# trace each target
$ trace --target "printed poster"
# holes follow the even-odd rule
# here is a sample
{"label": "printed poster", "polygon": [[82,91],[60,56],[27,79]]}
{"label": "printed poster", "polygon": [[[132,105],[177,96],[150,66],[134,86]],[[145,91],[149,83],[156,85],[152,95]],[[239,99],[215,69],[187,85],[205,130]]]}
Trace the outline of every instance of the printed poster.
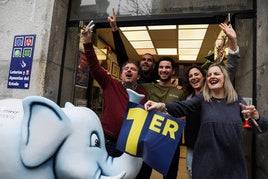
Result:
{"label": "printed poster", "polygon": [[167,174],[175,152],[178,145],[179,145],[183,129],[185,125],[185,122],[166,114],[156,111],[146,111],[142,105],[130,102],[128,104],[126,115],[118,138],[117,147],[120,151],[125,152],[131,155],[135,156],[142,157],[145,163],[159,172],[165,175]]}
{"label": "printed poster", "polygon": [[34,47],[35,43],[36,35],[18,35],[14,37],[14,41],[12,51],[10,67],[9,72],[7,88],[29,89],[30,83],[31,71],[34,52]]}

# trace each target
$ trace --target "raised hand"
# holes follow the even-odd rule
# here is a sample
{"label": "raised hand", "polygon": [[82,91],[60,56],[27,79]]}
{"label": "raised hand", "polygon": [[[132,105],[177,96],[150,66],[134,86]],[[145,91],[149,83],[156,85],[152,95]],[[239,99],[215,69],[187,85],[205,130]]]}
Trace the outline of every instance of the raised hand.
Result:
{"label": "raised hand", "polygon": [[92,36],[93,32],[92,30],[95,25],[93,22],[93,21],[92,19],[86,27],[83,27],[82,35],[84,43],[91,43],[92,41]]}
{"label": "raised hand", "polygon": [[116,19],[116,16],[114,8],[112,8],[112,15],[108,16],[107,21],[108,19],[108,23],[109,22],[112,29],[112,31],[114,31],[118,30]]}
{"label": "raised hand", "polygon": [[237,47],[238,49],[237,40],[237,36],[235,30],[233,29],[231,24],[228,25],[224,23],[221,23],[219,26],[224,32],[228,38],[229,44],[229,48],[234,51],[236,51]]}

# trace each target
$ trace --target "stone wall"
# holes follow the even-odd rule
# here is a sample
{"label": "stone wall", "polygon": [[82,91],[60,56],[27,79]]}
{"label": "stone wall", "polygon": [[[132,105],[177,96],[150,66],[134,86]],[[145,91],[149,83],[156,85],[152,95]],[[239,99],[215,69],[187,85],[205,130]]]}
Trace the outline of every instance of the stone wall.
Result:
{"label": "stone wall", "polygon": [[[22,98],[31,95],[37,95],[44,96],[56,101],[58,94],[59,77],[63,48],[66,23],[68,8],[68,0],[51,1],[31,0],[0,0],[0,40],[1,38],[0,69],[1,72],[0,77],[0,99],[5,98]],[[7,88],[9,69],[11,59],[12,47],[15,34],[16,35],[26,35],[28,34],[36,34],[35,48],[32,66],[30,85],[30,89],[13,89]]]}
{"label": "stone wall", "polygon": [[[70,40],[70,44],[64,45],[68,7],[69,0],[46,1],[40,0],[0,0],[0,37],[1,41],[0,48],[0,99],[7,98],[22,98],[31,95],[40,95],[56,101],[60,95],[59,92],[65,93],[61,96],[68,101],[72,101],[73,92],[68,87],[72,88],[75,72],[76,54],[70,55],[69,51],[64,52],[64,48],[73,50],[78,44],[72,44],[72,39],[76,39],[75,35],[70,35],[65,39]],[[264,0],[257,0],[256,23],[252,20],[238,20],[236,25],[238,30],[242,59],[244,62],[240,63],[237,79],[236,86],[241,95],[247,97],[253,97],[259,111],[263,115],[268,117],[268,52],[267,48],[268,32],[267,34],[268,25],[267,16],[268,1]],[[11,57],[13,41],[15,35],[25,35],[28,34],[36,34],[36,41],[31,74],[30,89],[7,89],[8,75]],[[246,141],[246,153],[247,161],[254,164],[249,171],[250,177],[259,179],[268,178],[268,140],[266,140],[268,134],[256,135],[247,135],[246,138],[251,142]],[[221,11],[227,11],[231,9],[235,11],[240,8],[252,8],[252,0],[243,0],[221,1],[219,5],[219,1],[199,0],[193,1],[175,1],[182,3],[189,3],[180,5],[176,4],[171,7],[177,7],[177,13],[192,13],[190,12],[209,13],[214,12],[217,7]],[[68,83],[64,83],[67,88],[60,88],[61,80],[68,81]],[[62,59],[65,55],[66,65],[62,67]],[[154,2],[163,3],[168,3],[168,0],[163,1],[157,0]],[[69,29],[72,34],[76,33],[76,29]],[[256,69],[253,65],[252,60],[256,61]],[[61,67],[64,68],[62,77],[61,75]],[[252,96],[254,91],[255,87],[256,96]],[[256,81],[252,78],[255,74]],[[256,43],[253,41],[256,35]],[[234,4],[229,7],[228,3]],[[198,3],[198,7],[194,6]],[[256,74],[252,73],[256,70]],[[256,51],[256,56],[253,55]]]}
{"label": "stone wall", "polygon": [[[268,19],[267,21],[268,14],[267,9],[268,5],[268,1],[264,0],[257,0],[257,32],[256,36],[257,40],[257,52],[256,50],[257,58],[257,63],[256,68],[257,74],[256,85],[256,104],[258,109],[261,114],[268,118],[268,79],[267,81],[268,73],[268,49],[267,51],[268,43],[268,35],[267,31],[268,27]],[[256,166],[254,166],[256,169],[256,179],[261,179],[268,178],[268,162],[267,164],[268,156],[268,133],[256,136],[256,147],[255,151],[256,161]]]}

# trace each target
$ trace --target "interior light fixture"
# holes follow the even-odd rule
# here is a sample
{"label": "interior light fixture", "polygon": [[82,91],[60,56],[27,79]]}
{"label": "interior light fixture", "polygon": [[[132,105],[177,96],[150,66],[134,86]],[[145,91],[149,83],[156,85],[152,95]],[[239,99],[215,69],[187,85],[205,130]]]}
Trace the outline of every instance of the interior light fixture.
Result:
{"label": "interior light fixture", "polygon": [[143,30],[147,30],[146,26],[134,26],[130,27],[120,27],[120,30],[123,31],[136,31]]}
{"label": "interior light fixture", "polygon": [[209,25],[207,24],[195,24],[197,25],[193,24],[191,25],[178,25],[178,28],[181,29],[207,29]]}
{"label": "interior light fixture", "polygon": [[179,40],[178,44],[178,48],[181,49],[181,48],[184,49],[193,49],[200,48],[202,44],[203,40]]}
{"label": "interior light fixture", "polygon": [[156,50],[159,56],[160,55],[177,55],[177,48],[156,48]]}
{"label": "interior light fixture", "polygon": [[147,40],[151,40],[150,36],[149,35],[148,31],[143,30],[141,31],[123,31],[123,33],[130,42],[132,41]]}
{"label": "interior light fixture", "polygon": [[131,45],[136,49],[147,48],[154,48],[152,41],[130,41]]}
{"label": "interior light fixture", "polygon": [[179,61],[195,61],[197,57],[197,55],[179,55]]}
{"label": "interior light fixture", "polygon": [[185,49],[179,48],[179,54],[190,55],[194,54],[198,54],[200,49],[199,48],[193,49]]}
{"label": "interior light fixture", "polygon": [[194,40],[203,40],[204,37],[207,30],[208,29],[182,29],[184,30],[180,29],[179,28],[178,34],[179,40],[191,39]]}
{"label": "interior light fixture", "polygon": [[202,24],[200,25],[179,25],[178,28],[178,47],[179,53],[178,57],[179,61],[196,61],[204,38],[208,27],[208,24]]}
{"label": "interior light fixture", "polygon": [[[208,28],[210,24],[199,24],[195,25],[166,25],[144,26],[120,27],[120,29],[124,35],[139,55],[142,55],[146,53],[150,53],[154,55],[173,55],[177,56],[179,61],[196,61],[202,44]],[[220,34],[214,45],[220,43],[222,34]],[[165,34],[165,37],[157,36],[157,33]],[[176,33],[170,33],[171,30],[175,30]],[[172,48],[165,48],[166,46],[172,47]],[[174,46],[178,46],[175,49]],[[166,29],[166,34],[164,33]]]}
{"label": "interior light fixture", "polygon": [[151,30],[165,30],[172,29],[170,30],[175,29],[178,27],[175,25],[161,25],[159,26],[148,26],[148,29]]}

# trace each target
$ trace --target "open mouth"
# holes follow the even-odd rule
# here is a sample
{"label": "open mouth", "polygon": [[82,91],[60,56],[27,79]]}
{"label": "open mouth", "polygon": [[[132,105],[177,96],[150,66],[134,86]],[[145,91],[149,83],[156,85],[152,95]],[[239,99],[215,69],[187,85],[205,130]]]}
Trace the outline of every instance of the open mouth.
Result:
{"label": "open mouth", "polygon": [[196,87],[200,87],[204,84],[201,83],[203,82],[199,80],[201,79],[194,79],[190,81],[190,83],[194,88]]}
{"label": "open mouth", "polygon": [[162,78],[166,78],[170,75],[169,74],[165,72],[161,72],[160,75]]}
{"label": "open mouth", "polygon": [[218,83],[220,81],[216,79],[210,79],[209,82],[210,84],[214,85]]}
{"label": "open mouth", "polygon": [[126,77],[129,78],[131,78],[133,76],[132,73],[126,73]]}
{"label": "open mouth", "polygon": [[191,84],[193,84],[194,85],[199,83],[199,79],[193,79],[192,81],[191,79]]}

